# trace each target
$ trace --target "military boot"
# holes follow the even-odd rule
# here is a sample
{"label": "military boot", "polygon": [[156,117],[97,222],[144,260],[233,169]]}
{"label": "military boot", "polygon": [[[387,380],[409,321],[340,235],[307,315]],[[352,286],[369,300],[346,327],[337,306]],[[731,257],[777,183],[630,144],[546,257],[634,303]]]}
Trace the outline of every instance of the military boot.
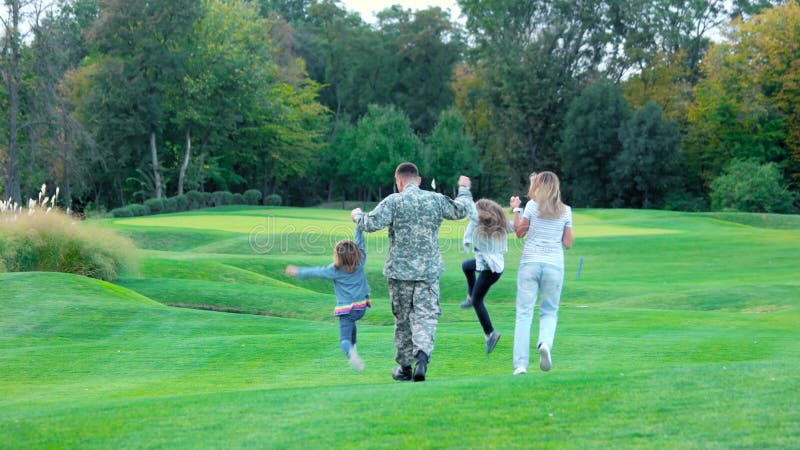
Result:
{"label": "military boot", "polygon": [[417,363],[414,370],[413,379],[414,382],[418,382],[425,381],[427,366],[429,359],[428,355],[424,352],[420,350],[416,354]]}
{"label": "military boot", "polygon": [[412,370],[411,366],[395,366],[392,371],[392,379],[399,381],[412,381]]}

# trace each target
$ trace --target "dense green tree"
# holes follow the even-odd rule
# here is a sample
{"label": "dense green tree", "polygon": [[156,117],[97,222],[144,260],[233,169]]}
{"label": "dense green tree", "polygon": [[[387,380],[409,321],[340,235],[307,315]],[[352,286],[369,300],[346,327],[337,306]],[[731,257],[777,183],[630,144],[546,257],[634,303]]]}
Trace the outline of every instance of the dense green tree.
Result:
{"label": "dense green tree", "polygon": [[438,122],[428,138],[423,150],[422,161],[420,170],[428,177],[436,180],[436,190],[450,194],[455,197],[458,189],[457,182],[459,176],[467,174],[473,177],[482,171],[477,158],[477,150],[465,132],[464,120],[456,109],[449,109],[440,114]]}
{"label": "dense green tree", "polygon": [[492,90],[485,79],[479,75],[479,71],[467,64],[463,63],[456,68],[453,85],[455,107],[463,117],[466,131],[478,151],[476,166],[480,166],[481,170],[475,178],[472,189],[475,196],[491,198],[503,198],[515,192],[524,192],[527,188],[527,179],[518,176],[520,168],[508,163],[515,159],[511,150],[520,147],[507,143],[513,136],[506,134],[498,125],[501,112],[492,107]]}
{"label": "dense green tree", "polygon": [[154,2],[146,0],[100,0],[100,15],[92,28],[93,43],[98,50],[121,61],[125,86],[131,88],[123,92],[132,106],[130,112],[145,130],[150,156],[154,197],[161,198],[164,191],[157,147],[157,138],[165,128],[168,121],[165,105],[168,92],[173,84],[184,77],[189,52],[186,43],[195,23],[202,11],[201,4],[195,0],[178,0],[166,2]]}
{"label": "dense green tree", "polygon": [[306,60],[309,76],[323,85],[320,94],[320,102],[332,111],[335,124],[344,118],[355,121],[365,113],[369,104],[376,103],[385,103],[388,97],[378,98],[378,92],[388,92],[383,80],[391,73],[383,69],[383,65],[386,60],[384,46],[378,34],[362,21],[358,15],[347,11],[336,1],[324,0],[308,6],[306,21],[293,24],[297,29],[297,53]]}
{"label": "dense green tree", "polygon": [[620,140],[620,128],[629,116],[628,106],[618,85],[604,78],[600,78],[590,84],[572,101],[566,114],[559,151],[562,162],[561,169],[564,181],[564,195],[574,207],[608,207],[614,198],[612,170],[613,172],[615,159],[622,151],[622,144]]}
{"label": "dense green tree", "polygon": [[754,159],[761,163],[776,161],[792,180],[800,179],[800,121],[800,92],[798,86],[800,50],[796,44],[800,39],[800,7],[793,1],[783,6],[767,10],[745,22],[736,22],[726,42],[715,45],[704,62],[705,78],[694,89],[695,101],[689,112],[689,129],[685,144],[692,171],[700,174],[707,184],[721,174],[723,168],[733,159]]}
{"label": "dense green tree", "polygon": [[438,119],[441,112],[453,104],[453,94],[450,85],[454,77],[453,71],[456,64],[460,61],[462,51],[464,47],[460,30],[454,26],[450,19],[449,13],[438,8],[431,8],[414,12],[394,7],[378,13],[379,26],[383,35],[388,37],[392,51],[393,67],[389,67],[397,74],[390,92],[391,102],[409,115],[414,130],[421,135],[426,135],[432,130]]}
{"label": "dense green tree", "polygon": [[795,195],[788,191],[780,171],[775,163],[762,164],[753,159],[745,160],[734,159],[725,169],[722,175],[715,179],[711,184],[711,192],[712,208],[716,210],[732,210],[746,212],[788,213],[793,212],[793,202]]}
{"label": "dense green tree", "polygon": [[[267,21],[258,17],[256,10],[241,2],[223,2],[215,0],[204,0],[203,5],[203,14],[195,23],[186,43],[190,48],[191,57],[186,60],[184,75],[180,81],[169,86],[166,106],[172,122],[183,132],[183,149],[177,165],[177,193],[182,195],[189,163],[197,165],[208,157],[219,159],[223,151],[234,149],[236,145],[231,138],[257,100],[263,85],[271,85],[276,82],[278,70],[272,58]],[[228,188],[230,182],[242,182],[243,178],[236,176],[229,170],[220,170],[214,176],[221,187]],[[196,178],[188,181],[193,189],[202,189],[203,173],[195,170]],[[196,156],[192,153],[193,140],[199,141],[200,154]],[[229,166],[234,163],[228,158]]]}
{"label": "dense green tree", "polygon": [[[353,183],[362,190],[362,200],[373,199],[380,199],[391,189],[395,167],[401,162],[410,161],[420,164],[422,142],[413,132],[408,116],[394,107],[370,106],[368,111],[353,130],[352,146],[348,160],[349,174]],[[421,174],[427,178],[431,175]]]}
{"label": "dense green tree", "polygon": [[[35,118],[35,130],[38,137],[30,153],[39,153],[41,161],[46,161],[41,169],[47,174],[46,179],[55,181],[61,192],[60,196],[67,208],[72,208],[73,195],[81,196],[88,187],[87,180],[88,168],[87,153],[93,142],[81,124],[72,117],[72,111],[61,83],[66,73],[75,68],[89,51],[83,32],[88,29],[97,14],[96,0],[78,0],[71,2],[62,0],[56,9],[45,11],[40,20],[34,22],[32,28],[34,39],[31,44],[32,56],[32,73],[29,105],[33,108],[30,115]],[[32,182],[41,180],[28,180]]]}
{"label": "dense green tree", "polygon": [[299,23],[305,20],[309,6],[314,2],[311,0],[257,0],[261,7],[261,14],[266,17],[271,14],[275,14],[279,16],[289,23]]}
{"label": "dense green tree", "polygon": [[79,121],[92,137],[94,144],[90,157],[91,189],[92,203],[98,207],[126,204],[133,192],[130,186],[126,187],[126,179],[144,176],[136,172],[141,166],[143,155],[142,148],[147,135],[147,130],[142,122],[130,112],[136,103],[130,100],[131,92],[125,72],[123,62],[118,58],[99,56],[87,58],[79,69],[68,72],[63,83],[67,98],[74,109],[74,117]]}
{"label": "dense green tree", "polygon": [[506,163],[518,169],[516,179],[526,180],[530,171],[558,168],[559,164],[557,149],[561,125],[568,105],[586,78],[600,70],[611,35],[608,31],[611,25],[606,3],[600,0],[573,2],[546,1],[536,2],[523,2],[462,0],[458,3],[468,18],[467,27],[475,41],[475,57],[481,62],[477,66],[494,91],[492,105],[498,109],[497,124],[508,137],[516,158]]}
{"label": "dense green tree", "polygon": [[662,108],[654,103],[649,102],[633,113],[631,117],[621,126],[619,133],[622,149],[613,162],[612,172],[616,194],[615,206],[657,208],[663,206],[664,198],[667,193],[678,186],[679,180],[680,155],[678,145],[680,136],[675,121],[665,121],[662,116],[663,112]]}

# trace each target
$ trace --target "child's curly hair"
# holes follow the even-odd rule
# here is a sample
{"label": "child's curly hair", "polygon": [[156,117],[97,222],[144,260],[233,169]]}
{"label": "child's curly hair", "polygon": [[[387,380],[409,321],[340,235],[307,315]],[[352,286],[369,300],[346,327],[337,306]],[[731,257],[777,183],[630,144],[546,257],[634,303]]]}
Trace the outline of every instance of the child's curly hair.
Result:
{"label": "child's curly hair", "polygon": [[486,238],[495,238],[507,235],[507,224],[508,220],[503,210],[500,205],[493,201],[488,199],[480,199],[474,204],[478,213],[478,225],[476,231],[478,234]]}
{"label": "child's curly hair", "polygon": [[349,273],[354,272],[358,267],[361,261],[361,253],[358,247],[354,241],[349,239],[344,239],[336,244],[333,251],[334,265],[335,269],[344,268]]}

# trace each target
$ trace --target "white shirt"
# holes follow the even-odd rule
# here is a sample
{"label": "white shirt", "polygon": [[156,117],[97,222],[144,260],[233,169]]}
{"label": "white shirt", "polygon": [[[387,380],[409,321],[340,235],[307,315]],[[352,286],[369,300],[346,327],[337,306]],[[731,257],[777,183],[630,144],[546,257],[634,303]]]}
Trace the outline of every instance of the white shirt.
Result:
{"label": "white shirt", "polygon": [[515,232],[513,222],[508,222],[506,232],[501,235],[497,235],[490,237],[484,236],[477,232],[478,228],[478,214],[473,205],[468,214],[470,221],[464,234],[463,243],[466,250],[472,244],[476,262],[476,271],[490,270],[495,273],[502,273],[504,270],[504,255],[507,251],[507,234]]}
{"label": "white shirt", "polygon": [[571,207],[564,205],[564,213],[558,219],[547,219],[538,217],[538,204],[531,199],[527,204],[522,216],[529,221],[529,226],[526,239],[521,258],[521,263],[544,263],[563,268],[564,264],[562,240],[564,229],[572,226],[572,216]]}

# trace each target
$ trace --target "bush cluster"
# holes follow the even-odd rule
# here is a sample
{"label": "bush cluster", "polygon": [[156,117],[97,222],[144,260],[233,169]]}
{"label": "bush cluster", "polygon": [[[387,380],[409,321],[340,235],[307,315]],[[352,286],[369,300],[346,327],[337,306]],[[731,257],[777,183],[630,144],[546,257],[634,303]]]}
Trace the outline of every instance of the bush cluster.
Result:
{"label": "bush cluster", "polygon": [[794,194],[788,190],[787,183],[783,180],[779,167],[774,163],[761,164],[755,160],[738,160],[734,159],[726,168],[724,174],[715,179],[711,184],[711,204],[714,211],[732,211],[766,213],[795,213],[793,205],[795,198]]}
{"label": "bush cluster", "polygon": [[71,273],[109,281],[114,279],[122,273],[134,269],[136,261],[135,245],[129,239],[119,236],[110,230],[88,224],[78,225],[71,217],[54,210],[47,213],[23,214],[4,220],[0,220],[0,271],[18,272],[31,271],[45,271]]}
{"label": "bush cluster", "polygon": [[[251,189],[241,193],[233,193],[226,191],[206,192],[190,191],[185,194],[167,198],[146,200],[143,204],[131,204],[114,209],[110,212],[115,218],[136,217],[156,214],[188,211],[202,208],[232,205],[257,205],[261,203],[262,195],[260,191],[255,189]],[[273,194],[264,198],[264,205],[278,206],[282,204],[281,195]]]}

